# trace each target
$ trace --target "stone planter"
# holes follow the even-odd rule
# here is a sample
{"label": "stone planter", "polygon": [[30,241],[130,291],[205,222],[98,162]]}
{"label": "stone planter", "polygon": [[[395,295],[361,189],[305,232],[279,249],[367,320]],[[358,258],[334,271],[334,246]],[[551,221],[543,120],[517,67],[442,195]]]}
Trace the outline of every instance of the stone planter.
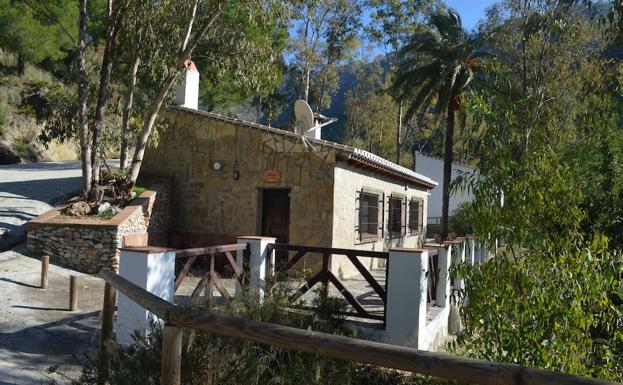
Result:
{"label": "stone planter", "polygon": [[60,216],[60,208],[53,209],[30,221],[28,226],[27,243],[28,249],[37,256],[49,255],[52,261],[86,273],[96,273],[103,268],[118,269],[119,251],[120,247],[146,245],[150,243],[166,243],[167,224],[169,219],[169,185],[158,186],[157,191],[149,190],[144,192],[129,205],[108,221],[97,218],[80,218]]}

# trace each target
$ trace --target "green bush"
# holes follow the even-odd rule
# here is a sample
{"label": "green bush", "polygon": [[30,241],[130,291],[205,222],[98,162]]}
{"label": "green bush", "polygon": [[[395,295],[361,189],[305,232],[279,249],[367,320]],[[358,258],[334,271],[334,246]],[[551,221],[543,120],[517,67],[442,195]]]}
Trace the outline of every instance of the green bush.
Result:
{"label": "green bush", "polygon": [[[302,353],[203,332],[185,330],[182,351],[182,383],[186,385],[200,385],[217,384],[221,385],[264,384],[321,384],[393,385],[430,383],[425,377],[409,377],[399,372],[366,365],[325,358],[315,354]],[[339,318],[327,317],[329,310],[338,307],[335,301],[314,301],[326,306],[322,312],[298,312],[285,310],[292,287],[281,282],[274,285],[270,295],[260,304],[257,297],[249,295],[220,309],[219,313],[305,329],[350,336],[355,334],[342,326]],[[81,378],[72,384],[77,385],[95,385],[102,374],[111,385],[160,384],[161,331],[160,326],[154,325],[147,337],[135,336],[135,343],[129,347],[119,347],[110,357],[108,374],[101,372],[96,361],[85,366]]]}
{"label": "green bush", "polygon": [[556,244],[538,251],[534,250],[522,254],[506,252],[482,265],[460,267],[456,272],[465,278],[465,292],[455,292],[455,299],[469,299],[463,302],[463,314],[466,327],[454,346],[472,357],[495,361],[506,362],[616,381],[623,381],[623,278],[623,260],[619,252],[610,252],[605,238],[597,238],[592,243],[575,245],[569,248]]}

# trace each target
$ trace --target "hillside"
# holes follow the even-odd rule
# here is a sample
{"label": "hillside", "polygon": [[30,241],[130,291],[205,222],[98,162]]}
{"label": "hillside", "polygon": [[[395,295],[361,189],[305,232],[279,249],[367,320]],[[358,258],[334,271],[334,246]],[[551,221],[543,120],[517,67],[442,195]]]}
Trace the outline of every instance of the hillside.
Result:
{"label": "hillside", "polygon": [[41,124],[37,123],[34,110],[24,103],[24,99],[29,97],[43,84],[60,84],[51,74],[33,65],[27,64],[24,76],[20,77],[16,75],[17,60],[13,54],[0,50],[0,149],[4,147],[4,151],[0,151],[0,164],[13,162],[3,161],[1,154],[8,148],[24,162],[76,160],[78,147],[73,143],[61,143],[53,140],[47,148],[37,139],[43,128]]}

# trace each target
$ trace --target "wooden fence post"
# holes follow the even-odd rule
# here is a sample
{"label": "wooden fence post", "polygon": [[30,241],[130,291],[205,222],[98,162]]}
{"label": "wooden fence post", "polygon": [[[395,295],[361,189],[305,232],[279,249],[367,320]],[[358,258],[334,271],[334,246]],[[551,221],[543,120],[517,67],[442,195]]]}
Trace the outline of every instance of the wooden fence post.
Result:
{"label": "wooden fence post", "polygon": [[46,255],[42,257],[41,274],[41,281],[40,285],[41,289],[47,289],[48,287],[48,276],[49,260],[49,256]]}
{"label": "wooden fence post", "polygon": [[102,311],[102,321],[100,337],[100,352],[104,353],[108,344],[108,341],[112,340],[113,332],[114,316],[116,304],[116,289],[108,283],[105,283],[104,297]]}
{"label": "wooden fence post", "polygon": [[329,298],[329,274],[331,254],[325,251],[322,258],[322,283],[323,287],[322,288],[322,296],[325,301]]}
{"label": "wooden fence post", "polygon": [[76,311],[78,308],[78,277],[74,275],[70,275],[70,291],[69,310],[72,311]]}
{"label": "wooden fence post", "polygon": [[182,342],[182,329],[165,323],[163,330],[162,362],[161,385],[181,385],[181,364]]}
{"label": "wooden fence post", "polygon": [[215,254],[211,253],[209,256],[209,275],[207,284],[204,292],[205,294],[206,303],[208,310],[213,310],[213,294],[214,288],[215,266]]}

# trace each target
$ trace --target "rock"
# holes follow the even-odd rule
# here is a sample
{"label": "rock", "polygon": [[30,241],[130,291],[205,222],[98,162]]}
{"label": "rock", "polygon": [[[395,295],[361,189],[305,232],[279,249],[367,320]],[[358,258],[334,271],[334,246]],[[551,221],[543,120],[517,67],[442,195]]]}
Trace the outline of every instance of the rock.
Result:
{"label": "rock", "polygon": [[111,204],[107,202],[105,202],[99,205],[97,210],[99,215],[101,213],[111,209]]}
{"label": "rock", "polygon": [[130,193],[130,199],[132,199],[136,198],[137,194],[136,192],[132,191]]}
{"label": "rock", "polygon": [[16,164],[21,162],[21,160],[20,156],[7,145],[3,143],[0,143],[0,164],[4,165],[11,164]]}
{"label": "rock", "polygon": [[121,208],[117,207],[113,207],[112,209],[113,215],[115,215],[122,211]]}
{"label": "rock", "polygon": [[91,207],[88,203],[84,201],[80,201],[80,202],[71,203],[66,207],[65,212],[67,215],[80,217],[88,215],[91,211]]}

